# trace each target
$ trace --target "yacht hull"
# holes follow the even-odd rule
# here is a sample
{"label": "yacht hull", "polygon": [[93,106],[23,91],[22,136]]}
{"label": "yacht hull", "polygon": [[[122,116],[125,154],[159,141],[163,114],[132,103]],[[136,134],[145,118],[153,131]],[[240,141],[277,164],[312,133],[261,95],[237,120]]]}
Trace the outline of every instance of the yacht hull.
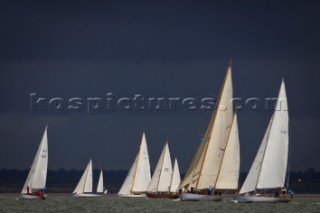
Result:
{"label": "yacht hull", "polygon": [[76,194],[72,195],[72,197],[79,198],[93,198],[100,197],[103,195],[95,194]]}
{"label": "yacht hull", "polygon": [[21,197],[23,199],[33,200],[34,199],[44,199],[42,200],[46,199],[46,195],[45,195],[42,197],[37,196],[32,194],[21,194],[20,198]]}
{"label": "yacht hull", "polygon": [[118,197],[121,198],[146,198],[146,194],[135,194],[137,195],[133,194],[118,194]]}
{"label": "yacht hull", "polygon": [[240,203],[287,203],[291,201],[291,199],[286,197],[284,198],[271,197],[259,196],[246,196],[237,195],[233,197],[235,198],[234,199]]}
{"label": "yacht hull", "polygon": [[148,193],[145,195],[149,198],[164,198],[175,199],[180,197],[180,195],[176,193],[170,193],[160,194],[152,193]]}
{"label": "yacht hull", "polygon": [[180,196],[181,201],[220,201],[222,200],[222,196],[214,195],[209,195],[197,194],[187,193],[183,192]]}

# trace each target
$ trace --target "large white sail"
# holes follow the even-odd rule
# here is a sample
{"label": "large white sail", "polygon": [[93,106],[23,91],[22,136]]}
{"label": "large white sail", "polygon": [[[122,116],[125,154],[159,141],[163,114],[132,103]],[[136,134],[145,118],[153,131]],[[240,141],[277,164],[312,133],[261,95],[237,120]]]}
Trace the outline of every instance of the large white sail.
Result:
{"label": "large white sail", "polygon": [[149,183],[151,179],[151,175],[149,159],[146,138],[144,132],[143,135],[138,155],[136,169],[133,182],[132,188],[131,192],[145,192]]}
{"label": "large white sail", "polygon": [[209,129],[208,139],[209,141],[203,164],[198,183],[197,189],[206,189],[210,185],[214,186],[216,184],[217,178],[222,160],[222,158],[226,145],[230,131],[233,117],[233,108],[232,103],[233,93],[231,71],[231,66],[229,66],[221,93],[218,107],[215,116],[211,131]]}
{"label": "large white sail", "polygon": [[48,161],[48,146],[47,131],[47,127],[46,127],[40,144],[37,152],[25,183],[21,192],[22,194],[26,194],[27,192],[27,187],[29,187],[29,193],[33,192],[31,191],[36,191],[40,189],[44,189],[46,184],[47,169]]}
{"label": "large white sail", "polygon": [[87,193],[91,193],[92,191],[92,161],[91,158],[80,180],[77,185],[77,186],[73,192],[73,193],[80,194]]}
{"label": "large white sail", "polygon": [[284,186],[288,160],[289,132],[288,128],[289,124],[289,119],[287,101],[284,82],[282,81],[276,105],[275,111],[271,119],[255,159],[253,163],[245,181],[240,191],[240,194],[253,191],[257,189],[262,189],[282,187]]}
{"label": "large white sail", "polygon": [[151,180],[147,188],[148,193],[149,192],[169,192],[170,190],[171,181],[172,177],[172,165],[168,143],[166,143],[161,154],[160,158],[158,162]]}
{"label": "large white sail", "polygon": [[201,143],[195,156],[189,168],[186,176],[179,187],[189,188],[194,187],[197,189],[207,189],[209,185],[215,186],[220,169],[221,164],[230,131],[233,118],[233,109],[232,102],[233,92],[232,81],[231,66],[229,66],[225,77],[223,86],[220,95],[219,99],[218,106],[210,121],[209,125],[204,138],[204,142]]}
{"label": "large white sail", "polygon": [[269,135],[261,170],[257,186],[258,189],[270,188],[283,187],[285,183],[285,179],[287,170],[288,155],[289,137],[288,138],[289,131],[288,127],[289,121],[288,111],[287,100],[284,81],[282,81],[273,118],[272,124]]}
{"label": "large white sail", "polygon": [[97,186],[97,193],[103,193],[104,189],[103,182],[103,172],[101,169],[100,174]]}
{"label": "large white sail", "polygon": [[215,189],[236,189],[238,188],[238,184],[240,168],[240,147],[239,140],[238,125],[237,116],[235,113],[234,116],[230,133],[225,152],[223,158],[218,178]]}
{"label": "large white sail", "polygon": [[137,155],[131,167],[123,184],[118,194],[123,195],[127,195],[131,193],[132,185],[133,185],[134,175],[136,168],[136,164],[138,156],[139,155]]}
{"label": "large white sail", "polygon": [[178,189],[180,184],[181,180],[177,159],[175,159],[174,164],[173,170],[172,179],[170,187],[170,192],[177,192]]}

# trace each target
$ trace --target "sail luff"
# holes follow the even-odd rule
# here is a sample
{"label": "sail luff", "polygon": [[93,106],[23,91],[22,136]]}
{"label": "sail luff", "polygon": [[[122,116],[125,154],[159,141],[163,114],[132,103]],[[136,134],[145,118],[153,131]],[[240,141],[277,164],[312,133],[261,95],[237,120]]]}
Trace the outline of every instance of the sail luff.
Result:
{"label": "sail luff", "polygon": [[22,189],[21,194],[23,194],[27,193],[27,185],[29,188],[29,193],[33,192],[31,191],[33,190],[37,190],[45,188],[46,182],[47,169],[48,161],[48,146],[47,131],[47,127],[46,127],[44,132],[38,149],[36,155],[34,159],[28,175],[24,185]]}

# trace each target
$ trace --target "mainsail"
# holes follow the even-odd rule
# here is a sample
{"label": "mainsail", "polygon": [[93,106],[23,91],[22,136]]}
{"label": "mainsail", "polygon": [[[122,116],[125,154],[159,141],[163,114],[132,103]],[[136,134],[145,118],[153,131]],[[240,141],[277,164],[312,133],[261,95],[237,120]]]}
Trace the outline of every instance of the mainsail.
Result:
{"label": "mainsail", "polygon": [[75,194],[92,193],[92,181],[93,183],[92,176],[92,161],[91,158],[83,174],[74,191],[72,192]]}
{"label": "mainsail", "polygon": [[257,189],[267,189],[272,188],[283,187],[285,183],[285,179],[287,170],[288,159],[289,137],[289,118],[287,100],[284,81],[282,81],[274,113],[270,121],[264,137],[261,144],[255,159],[250,170],[246,179],[240,191],[240,194],[253,191]]}
{"label": "mainsail", "polygon": [[201,143],[191,164],[188,170],[184,179],[180,185],[180,188],[189,189],[193,187],[197,189],[205,189],[209,186],[215,186],[217,181],[227,143],[231,128],[233,117],[233,109],[232,102],[233,92],[232,81],[231,66],[229,65],[224,81],[219,100],[217,107],[211,119],[207,130],[203,138],[204,142]]}
{"label": "mainsail", "polygon": [[104,189],[103,184],[103,172],[101,169],[100,174],[97,186],[97,193],[103,193]]}
{"label": "mainsail", "polygon": [[47,127],[46,127],[40,144],[37,152],[25,183],[21,192],[21,194],[26,194],[27,192],[27,187],[29,187],[29,193],[42,189],[44,189],[46,184],[47,169],[48,161],[48,146],[47,131]]}
{"label": "mainsail", "polygon": [[149,158],[146,139],[144,132],[143,135],[141,142],[139,151],[137,155],[121,188],[118,194],[125,194],[138,193],[145,192],[149,183],[151,179],[150,167]]}
{"label": "mainsail", "polygon": [[149,192],[169,192],[172,178],[172,164],[169,150],[168,143],[166,143],[163,149],[162,153],[158,162],[151,180],[147,188],[148,193]]}

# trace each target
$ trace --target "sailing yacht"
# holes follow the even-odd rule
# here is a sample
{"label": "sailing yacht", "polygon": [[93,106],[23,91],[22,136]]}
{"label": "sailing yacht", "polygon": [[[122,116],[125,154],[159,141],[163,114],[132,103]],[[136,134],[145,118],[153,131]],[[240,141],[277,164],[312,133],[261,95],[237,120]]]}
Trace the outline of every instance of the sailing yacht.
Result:
{"label": "sailing yacht", "polygon": [[208,128],[183,180],[179,186],[182,191],[180,198],[182,201],[187,200],[191,200],[195,201],[200,200],[208,200],[219,201],[223,198],[220,196],[222,190],[234,190],[238,188],[238,182],[240,166],[240,152],[237,116],[233,112],[232,100],[233,94],[231,65],[229,64],[222,89],[221,90],[217,107],[210,121]]}
{"label": "sailing yacht", "polygon": [[175,161],[174,167],[172,170],[172,164],[168,143],[166,143],[163,149],[162,153],[158,162],[151,180],[147,188],[147,197],[152,198],[178,198],[179,196],[178,189],[180,182],[180,176],[178,164],[176,158]]}
{"label": "sailing yacht", "polygon": [[[73,192],[73,197],[82,198],[90,198],[99,197],[102,195],[98,194],[94,194],[92,193],[93,185],[92,165],[92,161],[91,158],[83,174],[74,191]],[[101,179],[99,179],[98,188],[97,187],[97,192],[101,190],[100,188],[102,184],[102,189],[103,187],[103,180]],[[100,178],[102,177],[100,174]]]}
{"label": "sailing yacht", "polygon": [[45,189],[47,172],[48,158],[48,146],[47,131],[47,127],[46,127],[40,144],[32,165],[27,178],[21,192],[21,197],[25,199],[34,199],[39,198],[44,199],[46,198],[46,194],[44,194],[43,190]]}
{"label": "sailing yacht", "polygon": [[132,165],[122,186],[118,194],[119,197],[134,198],[141,198],[146,197],[145,193],[147,189],[147,187],[151,179],[150,165],[146,138],[144,132],[142,138],[140,145],[140,148],[136,157]]}
{"label": "sailing yacht", "polygon": [[[275,110],[271,118],[263,139],[254,161],[244,183],[241,188],[239,194],[235,196],[235,200],[239,202],[288,202],[292,199],[287,198],[287,192],[285,188],[286,177],[288,161],[289,139],[289,118],[287,100],[284,80],[282,81],[278,97]],[[277,195],[273,194],[268,194],[267,191],[278,189]],[[287,178],[287,186],[289,181]]]}

